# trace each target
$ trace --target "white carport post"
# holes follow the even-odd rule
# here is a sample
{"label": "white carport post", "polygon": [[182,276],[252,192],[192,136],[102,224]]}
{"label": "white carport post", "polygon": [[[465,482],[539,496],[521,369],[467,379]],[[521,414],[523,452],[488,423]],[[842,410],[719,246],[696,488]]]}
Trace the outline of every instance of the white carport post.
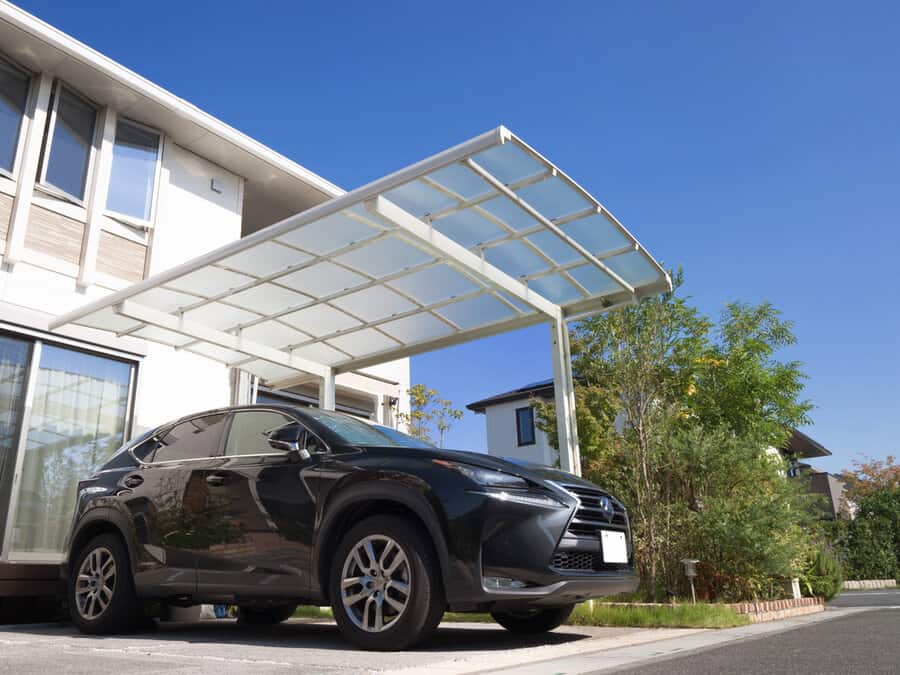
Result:
{"label": "white carport post", "polygon": [[327,410],[331,411],[335,410],[335,370],[329,367],[324,375],[320,380],[319,387],[319,408],[323,410]]}
{"label": "white carport post", "polygon": [[573,377],[567,324],[564,318],[550,323],[554,385],[560,468],[576,475],[581,475],[580,454],[575,409],[574,382]]}

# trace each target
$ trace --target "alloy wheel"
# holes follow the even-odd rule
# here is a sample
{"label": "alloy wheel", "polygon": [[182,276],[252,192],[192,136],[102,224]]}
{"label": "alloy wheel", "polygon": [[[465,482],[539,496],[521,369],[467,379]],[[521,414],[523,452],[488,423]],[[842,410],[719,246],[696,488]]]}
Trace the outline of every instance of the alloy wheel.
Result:
{"label": "alloy wheel", "polygon": [[411,586],[410,564],[405,552],[395,540],[385,535],[370,535],[359,541],[350,551],[343,564],[341,579],[342,604],[348,617],[359,628],[368,632],[380,632],[392,627],[405,611],[410,600]]}
{"label": "alloy wheel", "polygon": [[105,547],[97,547],[90,551],[81,563],[76,580],[75,589],[75,600],[77,610],[81,617],[90,621],[95,620],[104,613],[112,600],[115,591],[117,571],[115,560],[111,551]]}

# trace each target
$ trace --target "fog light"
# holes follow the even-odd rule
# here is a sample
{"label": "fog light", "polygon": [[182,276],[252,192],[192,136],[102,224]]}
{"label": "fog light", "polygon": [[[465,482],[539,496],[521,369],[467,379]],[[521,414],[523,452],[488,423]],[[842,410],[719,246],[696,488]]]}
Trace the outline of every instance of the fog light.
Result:
{"label": "fog light", "polygon": [[492,590],[498,590],[519,589],[524,588],[527,586],[526,582],[519,580],[503,577],[484,577],[483,580],[485,588]]}

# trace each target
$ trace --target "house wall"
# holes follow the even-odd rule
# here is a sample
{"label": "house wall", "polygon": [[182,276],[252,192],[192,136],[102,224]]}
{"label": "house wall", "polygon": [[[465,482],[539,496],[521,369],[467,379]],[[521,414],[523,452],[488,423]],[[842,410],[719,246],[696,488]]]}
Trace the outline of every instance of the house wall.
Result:
{"label": "house wall", "polygon": [[[151,275],[172,267],[240,238],[241,230],[243,179],[166,139],[164,143],[156,224],[153,232],[149,270]],[[199,410],[229,405],[231,395],[228,369],[222,364],[200,356],[147,342],[147,354],[139,377],[135,413],[135,434],[172,419]],[[220,192],[211,190],[211,179],[216,179]]]}
{"label": "house wall", "polygon": [[[164,138],[152,229],[145,233],[106,216],[102,217],[94,282],[87,285],[78,282],[82,273],[81,254],[89,219],[87,209],[57,198],[37,186],[32,196],[21,258],[14,266],[4,265],[0,273],[0,316],[7,319],[13,316],[27,327],[43,330],[50,319],[145,277],[169,268],[241,237],[243,179]],[[152,343],[141,342],[142,359],[135,395],[133,433],[137,433],[195,410],[227,405],[231,394],[226,366],[205,358]],[[7,185],[16,199],[19,181]],[[216,178],[220,192],[210,190],[211,179]]]}
{"label": "house wall", "polygon": [[535,428],[535,441],[534,445],[518,446],[517,442],[516,421],[516,409],[528,406],[529,402],[527,398],[521,400],[497,404],[486,407],[485,411],[487,430],[488,453],[493,456],[508,457],[551,466],[557,463],[558,452],[549,444],[547,435],[539,429]]}
{"label": "house wall", "polygon": [[[156,274],[241,237],[245,179],[174,142],[162,128],[153,128],[151,119],[141,121],[162,136],[153,211],[145,226],[138,226],[91,204],[105,204],[111,166],[112,143],[121,113],[98,105],[89,179],[82,204],[61,196],[41,183],[41,146],[52,108],[46,96],[61,83],[77,93],[77,86],[51,74],[33,73],[31,94],[22,127],[15,175],[0,175],[0,255],[7,264],[0,266],[0,321],[14,316],[26,327],[44,330],[52,318],[151,275]],[[136,349],[143,358],[136,386],[133,425],[134,434],[195,410],[224,406],[232,402],[231,382],[226,366],[197,355],[142,341]],[[404,359],[366,369],[374,378],[348,374],[338,377],[338,397],[370,397],[378,421],[394,421],[389,401],[398,400],[400,412],[408,412],[409,360]],[[11,224],[16,207],[26,215],[19,219],[19,250],[10,256]],[[90,236],[94,236],[95,256],[88,255]],[[39,96],[43,80],[44,100]]]}

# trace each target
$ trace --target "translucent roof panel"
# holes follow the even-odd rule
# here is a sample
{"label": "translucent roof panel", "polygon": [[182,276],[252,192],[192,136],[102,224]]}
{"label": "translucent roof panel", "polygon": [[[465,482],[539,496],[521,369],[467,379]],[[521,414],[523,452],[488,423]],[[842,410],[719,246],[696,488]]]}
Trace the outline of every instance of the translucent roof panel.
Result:
{"label": "translucent roof panel", "polygon": [[52,326],[77,325],[170,345],[249,371],[273,384],[303,373],[342,372],[527,325],[587,315],[670,288],[669,276],[639,243],[596,199],[523,141],[502,127],[462,144],[59,317]]}

